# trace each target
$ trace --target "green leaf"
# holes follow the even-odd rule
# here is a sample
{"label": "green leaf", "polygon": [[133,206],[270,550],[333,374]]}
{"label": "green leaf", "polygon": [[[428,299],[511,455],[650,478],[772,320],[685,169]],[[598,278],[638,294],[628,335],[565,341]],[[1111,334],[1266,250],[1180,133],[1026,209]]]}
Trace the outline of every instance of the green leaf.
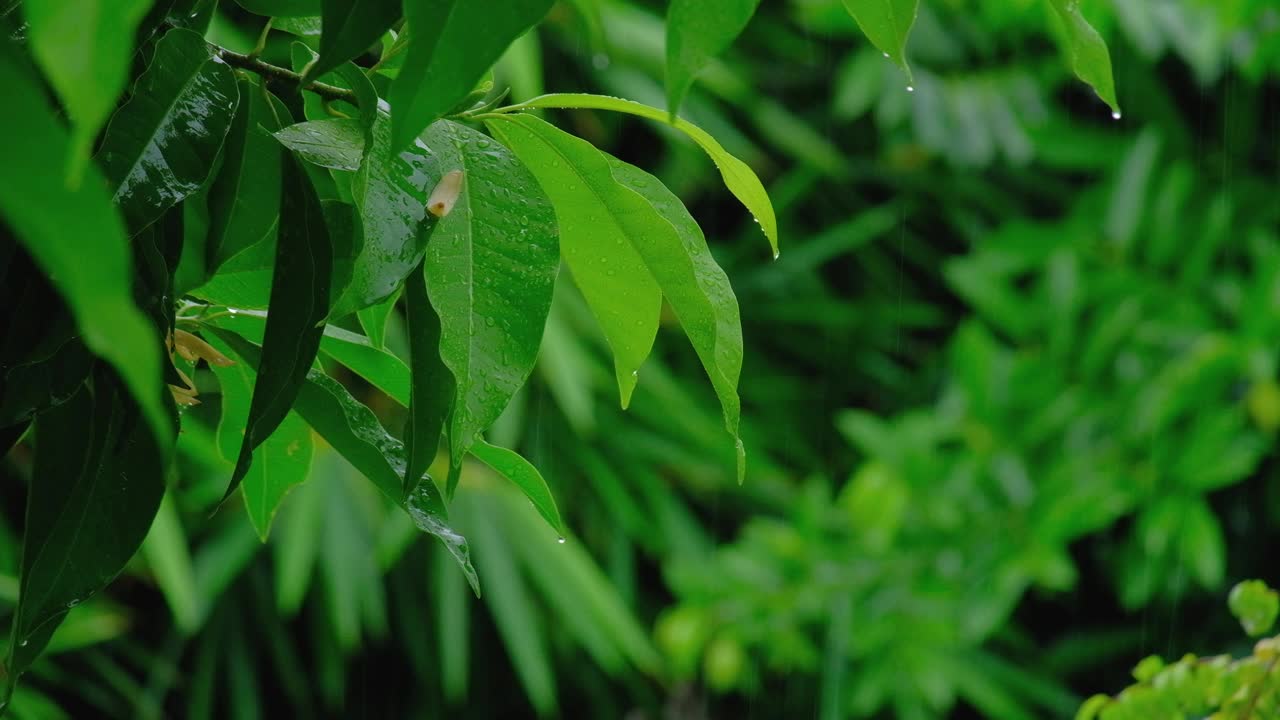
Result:
{"label": "green leaf", "polygon": [[318,166],[345,171],[358,171],[365,148],[364,130],[359,120],[346,118],[332,118],[324,120],[309,121],[288,126],[274,133],[275,138],[282,144],[297,153],[299,157]]}
{"label": "green leaf", "polygon": [[207,267],[212,272],[235,255],[260,242],[271,232],[278,220],[281,176],[279,148],[268,133],[280,128],[280,124],[263,87],[248,77],[243,75],[238,81],[240,101],[223,148],[221,169],[208,191],[209,228],[206,240]]}
{"label": "green leaf", "polygon": [[89,166],[85,180],[75,189],[67,188],[63,173],[71,144],[51,110],[43,102],[44,92],[32,79],[9,41],[0,41],[0,86],[12,92],[4,133],[0,133],[0,155],[6,160],[0,170],[0,213],[39,267],[44,271],[69,305],[87,347],[115,367],[139,403],[148,422],[162,446],[167,447],[172,434],[162,394],[161,341],[134,302],[130,289],[131,253],[120,217],[112,207],[101,177]]}
{"label": "green leaf", "polygon": [[492,425],[534,368],[560,262],[555,212],[537,180],[511,152],[483,134],[448,120],[433,125],[428,137],[443,170],[462,171],[462,184],[454,207],[436,224],[427,248],[425,271],[427,292],[441,322],[439,356],[451,372],[456,384],[449,430],[452,462],[456,468],[478,435]]}
{"label": "green leaf", "polygon": [[[314,450],[310,429],[295,412],[290,411],[272,434],[254,452],[254,460],[242,482],[241,491],[249,518],[260,538],[265,541],[268,537],[273,519],[286,494],[294,487],[307,479]],[[256,376],[250,365],[242,362],[226,367],[211,366],[217,376],[222,396],[222,408],[218,428],[218,447],[224,458],[234,462],[245,437]],[[226,355],[231,349],[216,337],[210,337],[210,344]]]}
{"label": "green leaf", "polygon": [[304,83],[361,55],[377,42],[380,38],[400,17],[400,3],[396,0],[321,0],[322,32],[319,47],[319,58],[303,73]]}
{"label": "green leaf", "polygon": [[77,185],[98,132],[111,114],[128,78],[135,29],[150,5],[150,0],[123,0],[107,4],[99,0],[38,0],[24,3],[22,10],[28,25],[27,36],[33,54],[66,110],[72,125],[68,168]]}
{"label": "green leaf", "polygon": [[412,488],[425,473],[439,450],[441,432],[453,401],[455,386],[454,377],[440,356],[441,321],[428,297],[423,270],[421,266],[406,279],[405,296],[411,362],[413,367],[409,416],[404,433],[407,456],[405,488]]}
{"label": "green leaf", "polygon": [[[319,38],[322,32],[322,19],[318,16],[307,16],[285,17],[275,16],[272,27],[275,30],[289,33],[302,38]],[[318,9],[317,0],[305,0],[315,3]]]}
{"label": "green leaf", "polygon": [[1106,43],[1101,36],[1080,13],[1080,0],[1048,0],[1062,24],[1072,69],[1078,78],[1092,87],[1100,98],[1111,108],[1114,118],[1119,119],[1120,109],[1116,96],[1111,61]]}
{"label": "green leaf", "polygon": [[[42,650],[68,610],[101,590],[119,573],[144,540],[165,490],[164,470],[168,460],[152,434],[135,431],[141,419],[138,406],[124,394],[115,376],[104,366],[99,366],[92,379],[71,400],[36,417],[35,429],[37,452],[28,496],[18,605],[15,612],[7,662],[9,688]],[[0,700],[9,694],[0,689]]]}
{"label": "green leaf", "polygon": [[387,97],[393,109],[392,149],[407,148],[420,132],[466,97],[512,42],[538,23],[553,5],[553,0],[489,0],[483,3],[464,0],[405,0],[404,5],[405,18],[413,29],[407,56]]}
{"label": "green leaf", "polygon": [[[776,217],[767,193],[756,174],[743,162],[729,153],[707,132],[680,117],[670,121],[671,126],[684,133],[706,152],[717,166],[727,187],[752,214],[768,239],[776,259],[779,252]],[[665,123],[669,120],[668,114],[644,104],[619,98],[587,94],[548,94],[507,108],[513,110],[541,108],[596,109],[626,113]]]}
{"label": "green leaf", "polygon": [[224,305],[240,308],[266,308],[269,302],[276,244],[274,231],[267,239],[245,250],[224,263],[212,277],[199,287],[191,290],[187,293],[215,305]]}
{"label": "green leaf", "polygon": [[372,142],[366,159],[355,176],[352,189],[359,212],[364,242],[356,258],[349,284],[330,314],[335,319],[382,301],[395,292],[403,280],[422,258],[430,224],[423,224],[427,188],[433,187],[444,173],[430,149],[440,145],[429,130],[424,136],[429,142],[416,141],[410,149],[393,156],[390,149],[390,117],[380,110],[373,125]]}
{"label": "green leaf", "polygon": [[912,82],[912,74],[905,54],[908,37],[917,15],[918,0],[843,0],[844,6],[873,45],[900,67],[907,76],[908,82]]}
{"label": "green leaf", "polygon": [[168,209],[198,190],[208,177],[232,121],[238,97],[235,77],[229,66],[215,58],[201,36],[187,29],[172,29],[157,44],[153,61],[135,83],[131,98],[112,118],[96,158],[133,233],[155,221]]}
{"label": "green leaf", "polygon": [[1280,595],[1261,580],[1248,580],[1239,583],[1232,588],[1228,600],[1229,607],[1234,616],[1240,621],[1245,632],[1252,637],[1258,637],[1270,632],[1280,611]]}
{"label": "green leaf", "polygon": [[270,17],[296,17],[315,16],[320,14],[320,0],[236,0],[237,4],[250,13]]}
{"label": "green leaf", "polygon": [[[438,538],[463,570],[475,593],[479,596],[479,582],[471,563],[467,540],[449,526],[447,510],[439,490],[430,477],[419,483],[406,498],[402,483],[406,467],[404,445],[387,433],[369,408],[355,400],[342,385],[319,370],[311,369],[298,395],[294,408],[316,432],[381,491],[407,512],[418,528]],[[242,360],[254,364],[261,355],[261,349],[233,332],[218,327],[210,327]]]}
{"label": "green leaf", "polygon": [[745,28],[756,10],[760,0],[673,0],[668,7],[666,27],[666,84],[669,113],[674,117],[697,74],[709,61],[726,50]]}
{"label": "green leaf", "polygon": [[382,349],[385,345],[386,326],[391,315],[394,311],[396,303],[399,297],[399,290],[378,303],[362,309],[357,312],[357,317],[370,342],[376,347]]}
{"label": "green leaf", "polygon": [[661,307],[661,290],[636,247],[635,233],[653,231],[661,220],[650,210],[648,222],[632,223],[622,216],[623,208],[617,204],[624,194],[635,195],[617,184],[603,155],[588,143],[563,132],[541,120],[527,115],[504,115],[489,122],[490,130],[524,162],[550,197],[557,216],[564,258],[602,329],[612,351],[622,407],[627,406],[637,381],[637,371],[649,354],[656,335]]}
{"label": "green leaf", "polygon": [[255,448],[262,444],[286,417],[317,353],[328,308],[332,267],[332,246],[315,191],[295,160],[286,156],[283,166],[280,223],[270,300],[272,311],[267,319],[263,343],[263,362],[259,365],[244,439],[227,494],[233,492],[249,469]]}
{"label": "green leaf", "polygon": [[472,447],[470,451],[472,455],[506,478],[521,490],[548,524],[563,537],[565,533],[564,526],[553,496],[545,480],[536,468],[524,458],[514,451],[492,445],[480,439]]}

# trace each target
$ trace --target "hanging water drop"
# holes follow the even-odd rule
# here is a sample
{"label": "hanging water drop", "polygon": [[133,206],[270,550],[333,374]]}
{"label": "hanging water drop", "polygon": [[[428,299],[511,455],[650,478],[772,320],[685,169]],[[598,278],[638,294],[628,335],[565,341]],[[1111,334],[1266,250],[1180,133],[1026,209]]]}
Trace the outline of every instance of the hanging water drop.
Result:
{"label": "hanging water drop", "polygon": [[1122,116],[1121,112],[1117,110],[1112,112],[1111,116],[1113,120],[1120,120]]}
{"label": "hanging water drop", "polygon": [[886,52],[883,53],[883,57],[887,59],[890,58],[890,54]]}
{"label": "hanging water drop", "polygon": [[906,85],[906,90],[909,94],[910,93],[914,92],[915,88],[913,86],[909,85],[907,87]]}
{"label": "hanging water drop", "polygon": [[558,545],[559,544],[565,544],[566,542],[566,538],[562,536],[561,536],[557,538]]}

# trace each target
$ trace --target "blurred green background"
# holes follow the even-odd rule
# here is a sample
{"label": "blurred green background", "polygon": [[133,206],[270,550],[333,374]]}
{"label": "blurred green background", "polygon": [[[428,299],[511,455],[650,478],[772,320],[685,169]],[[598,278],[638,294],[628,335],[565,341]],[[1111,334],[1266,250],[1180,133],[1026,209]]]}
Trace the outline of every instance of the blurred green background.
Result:
{"label": "blurred green background", "polygon": [[[749,469],[739,488],[718,407],[695,356],[675,332],[661,334],[629,412],[618,408],[606,346],[570,284],[555,300],[537,372],[490,436],[522,451],[549,479],[573,534],[561,545],[522,497],[468,466],[454,512],[471,543],[486,595],[475,600],[458,570],[334,453],[318,446],[310,479],[288,497],[268,544],[262,545],[236,502],[213,512],[229,472],[213,437],[216,401],[186,415],[174,486],[139,557],[107,593],[75,609],[13,702],[15,718],[512,717],[673,718],[1070,718],[1084,696],[1125,686],[1130,666],[1147,653],[1238,651],[1247,647],[1222,604],[1228,587],[1245,576],[1280,581],[1271,557],[1280,535],[1280,481],[1272,448],[1280,419],[1280,8],[1271,0],[1081,0],[1084,14],[1109,42],[1123,115],[1119,120],[1068,72],[1043,0],[926,0],[909,44],[915,88],[859,34],[838,0],[769,0],[728,54],[703,74],[683,113],[760,172],[777,207],[784,251],[777,262],[700,151],[658,126],[592,112],[558,112],[556,123],[657,174],[690,205],[737,290],[748,348],[741,387]],[[662,105],[662,1],[570,0],[512,48],[496,71],[517,101],[547,91],[597,91]],[[0,615],[7,615],[16,596],[20,482],[0,482]],[[224,2],[210,38],[235,50],[253,47],[261,22]],[[393,406],[353,378],[345,378],[394,424]],[[31,458],[16,452],[2,472],[25,477]],[[273,33],[267,55],[287,58],[289,35]],[[393,315],[389,345],[404,350],[399,318]]]}

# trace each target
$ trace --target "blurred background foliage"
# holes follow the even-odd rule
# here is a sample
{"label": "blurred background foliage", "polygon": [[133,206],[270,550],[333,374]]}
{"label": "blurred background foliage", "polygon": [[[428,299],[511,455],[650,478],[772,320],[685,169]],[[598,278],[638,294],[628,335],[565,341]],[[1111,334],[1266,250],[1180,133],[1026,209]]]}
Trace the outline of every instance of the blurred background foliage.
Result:
{"label": "blurred background foliage", "polygon": [[[703,73],[683,111],[761,173],[778,209],[784,254],[774,263],[699,151],[662,128],[593,112],[560,112],[554,120],[622,158],[653,170],[691,206],[739,295],[748,350],[742,384],[749,475],[739,488],[717,406],[690,348],[661,336],[629,412],[618,409],[606,347],[570,284],[555,300],[536,374],[491,434],[496,444],[520,448],[551,481],[572,535],[560,544],[527,503],[478,468],[466,468],[455,515],[471,541],[485,597],[474,599],[459,571],[318,439],[308,482],[291,493],[265,546],[236,502],[214,512],[230,466],[217,449],[215,401],[187,413],[171,490],[142,553],[109,592],[75,609],[13,702],[15,718],[410,717],[602,717],[655,718],[775,717],[1068,718],[1090,693],[1118,691],[1144,654],[1239,651],[1239,629],[1221,609],[1228,587],[1244,576],[1280,580],[1267,556],[1280,536],[1280,482],[1272,449],[1280,419],[1280,84],[1280,11],[1271,0],[1080,0],[1085,15],[1110,44],[1123,116],[1117,121],[1063,63],[1048,4],[1040,0],[926,0],[910,40],[914,85],[863,39],[838,0],[767,1],[735,46]],[[499,63],[496,80],[519,100],[547,91],[593,90],[662,105],[663,4],[657,1],[565,0]],[[14,603],[21,504],[8,497],[0,514],[0,614]],[[224,2],[210,33],[232,50],[253,47],[261,22]],[[396,428],[395,407],[350,376],[350,384]],[[24,478],[30,459],[16,452],[2,472]],[[273,33],[267,54],[287,58],[289,34]],[[389,346],[405,349],[399,314],[391,314]],[[200,375],[201,394],[217,395],[216,379]]]}

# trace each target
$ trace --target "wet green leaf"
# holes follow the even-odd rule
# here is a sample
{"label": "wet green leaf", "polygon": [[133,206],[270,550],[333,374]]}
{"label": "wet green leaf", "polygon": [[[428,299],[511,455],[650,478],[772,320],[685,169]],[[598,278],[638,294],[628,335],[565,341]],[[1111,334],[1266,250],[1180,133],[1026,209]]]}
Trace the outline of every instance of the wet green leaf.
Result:
{"label": "wet green leaf", "polygon": [[201,36],[187,29],[172,29],[158,42],[153,60],[134,85],[130,100],[113,115],[96,158],[113,191],[113,199],[121,208],[132,233],[154,222],[169,208],[198,190],[208,177],[232,121],[238,97],[235,76],[229,67],[214,57]]}
{"label": "wet green leaf", "polygon": [[236,0],[236,3],[249,12],[262,16],[275,17],[294,17],[315,16],[320,14],[320,0]]}
{"label": "wet green leaf", "polygon": [[288,126],[274,133],[275,138],[282,144],[295,152],[302,159],[322,167],[353,172],[359,168],[364,152],[364,131],[359,120],[344,118],[332,118],[324,120],[309,121]]}
{"label": "wet green leaf", "polygon": [[759,0],[673,0],[668,7],[666,27],[666,87],[669,113],[674,116],[698,73],[709,61],[726,50],[746,27],[759,4]]}
{"label": "wet green leaf", "polygon": [[[681,118],[676,118],[669,123],[685,134],[709,155],[718,168],[727,187],[752,214],[766,236],[776,257],[779,253],[776,216],[768,195],[756,174],[743,162],[729,153],[706,131]],[[516,105],[513,109],[552,108],[569,108],[596,109],[627,113],[665,123],[669,120],[668,114],[644,104],[619,98],[588,94],[565,93],[544,95]]]}
{"label": "wet green leaf", "polygon": [[425,263],[426,290],[441,321],[439,355],[456,382],[449,429],[452,462],[457,467],[476,437],[495,421],[534,368],[560,261],[555,212],[537,180],[508,149],[483,134],[451,121],[438,121],[429,136],[442,171],[462,171],[462,184],[452,211],[437,221],[428,246]]}
{"label": "wet green leaf", "polygon": [[405,16],[413,31],[407,55],[387,98],[393,109],[392,149],[410,147],[413,139],[429,125],[466,97],[512,42],[539,22],[553,4],[553,0],[491,0],[481,3],[464,0],[426,0],[405,3]]}
{"label": "wet green leaf", "polygon": [[73,185],[78,183],[98,132],[109,117],[127,81],[135,29],[150,5],[150,0],[128,0],[106,3],[101,0],[36,0],[24,3],[22,10],[28,25],[27,35],[33,55],[60,99],[72,124],[69,159]]}
{"label": "wet green leaf", "polygon": [[357,318],[361,327],[365,332],[370,342],[377,348],[383,348],[385,343],[386,326],[399,298],[399,290],[380,302],[357,311]]}
{"label": "wet green leaf", "polygon": [[1101,36],[1081,14],[1079,0],[1050,0],[1050,4],[1061,22],[1067,45],[1066,50],[1070,59],[1072,70],[1080,79],[1091,86],[1097,94],[1112,110],[1114,117],[1119,118],[1120,110],[1116,96],[1111,61],[1106,43]]}
{"label": "wet green leaf", "polygon": [[305,79],[313,79],[364,53],[400,18],[401,8],[399,0],[321,0],[322,33],[319,46],[319,57],[304,74]]}
{"label": "wet green leaf", "polygon": [[9,42],[0,40],[0,85],[12,92],[6,133],[0,133],[0,155],[6,159],[0,169],[0,212],[39,267],[46,273],[72,310],[86,346],[115,366],[143,409],[145,417],[162,446],[167,446],[172,435],[163,403],[161,376],[161,341],[134,302],[131,292],[130,248],[118,213],[112,208],[101,177],[91,166],[77,189],[67,188],[63,174],[71,144],[51,110],[41,100],[44,96]]}
{"label": "wet green leaf", "polygon": [[37,452],[26,514],[28,521],[23,546],[19,603],[15,612],[7,662],[9,687],[39,654],[68,610],[102,590],[122,569],[144,540],[165,490],[164,473],[168,458],[151,433],[136,431],[141,419],[138,406],[124,393],[114,373],[100,365],[90,382],[66,403],[42,413],[36,420]]}
{"label": "wet green leaf", "polygon": [[901,68],[911,83],[912,77],[906,55],[906,47],[909,35],[916,18],[919,0],[843,0],[844,6],[873,45]]}
{"label": "wet green leaf", "polygon": [[279,217],[280,181],[280,150],[269,133],[281,127],[264,88],[252,79],[242,76],[238,81],[240,100],[223,148],[221,169],[209,189],[208,200],[209,228],[206,240],[207,266],[213,272],[229,259],[264,239],[272,231]]}
{"label": "wet green leaf", "polygon": [[1280,611],[1280,595],[1260,580],[1247,580],[1239,583],[1232,588],[1228,600],[1229,607],[1234,616],[1239,620],[1246,633],[1252,637],[1264,635],[1270,632]]}
{"label": "wet green leaf", "polygon": [[421,266],[406,279],[405,295],[410,353],[410,361],[413,367],[409,415],[404,432],[407,460],[405,487],[410,488],[419,481],[438,452],[442,430],[453,401],[455,384],[453,376],[440,356],[441,321],[428,297],[423,270]]}
{"label": "wet green leaf", "polygon": [[470,451],[472,455],[514,484],[529,500],[541,516],[562,536],[566,532],[553,496],[545,480],[536,468],[524,458],[514,451],[489,444],[483,440],[478,440],[472,447]]}
{"label": "wet green leaf", "polygon": [[283,163],[280,223],[270,301],[271,312],[267,320],[263,342],[262,363],[257,366],[257,375],[243,443],[227,493],[233,492],[249,469],[255,448],[262,444],[286,417],[317,353],[328,308],[333,257],[331,242],[314,189],[296,161],[286,156]]}

